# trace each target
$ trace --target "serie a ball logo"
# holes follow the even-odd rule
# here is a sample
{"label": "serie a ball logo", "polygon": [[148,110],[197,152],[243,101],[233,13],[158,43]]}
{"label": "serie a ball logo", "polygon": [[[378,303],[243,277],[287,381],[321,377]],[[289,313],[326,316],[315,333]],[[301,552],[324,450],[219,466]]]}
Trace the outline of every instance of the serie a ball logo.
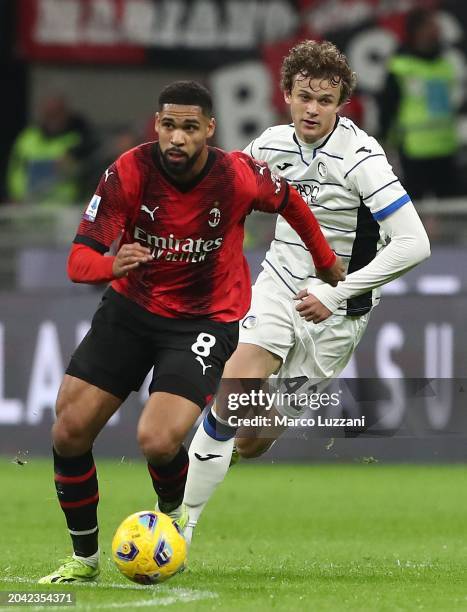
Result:
{"label": "serie a ball logo", "polygon": [[167,515],[150,511],[142,511],[131,515],[125,519],[117,529],[112,542],[112,552],[114,561],[120,571],[129,579],[140,584],[153,584],[162,582],[184,569],[187,553],[185,540],[171,520]]}

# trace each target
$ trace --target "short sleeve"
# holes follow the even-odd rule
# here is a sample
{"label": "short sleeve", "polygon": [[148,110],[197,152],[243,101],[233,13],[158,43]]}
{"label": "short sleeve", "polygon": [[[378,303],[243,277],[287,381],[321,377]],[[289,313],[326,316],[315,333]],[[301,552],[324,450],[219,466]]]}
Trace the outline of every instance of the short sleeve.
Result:
{"label": "short sleeve", "polygon": [[259,139],[253,139],[243,150],[243,152],[248,155],[254,159],[258,158],[257,151],[257,140]]}
{"label": "short sleeve", "polygon": [[106,169],[102,176],[95,193],[90,200],[85,210],[76,235],[74,242],[78,244],[84,244],[102,253],[106,252],[125,227],[130,216],[127,195],[121,183],[118,161]]}
{"label": "short sleeve", "polygon": [[289,191],[289,187],[286,181],[282,178],[271,172],[267,164],[263,161],[248,158],[250,167],[252,172],[252,177],[255,182],[256,197],[252,209],[270,213],[279,213],[284,209],[288,201]]}

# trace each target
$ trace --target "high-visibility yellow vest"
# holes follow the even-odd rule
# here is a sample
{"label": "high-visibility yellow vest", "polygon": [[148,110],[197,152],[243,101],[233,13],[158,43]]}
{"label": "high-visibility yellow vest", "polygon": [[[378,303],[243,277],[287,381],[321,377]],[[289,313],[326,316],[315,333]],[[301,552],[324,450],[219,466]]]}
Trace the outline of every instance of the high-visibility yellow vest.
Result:
{"label": "high-visibility yellow vest", "polygon": [[78,195],[78,188],[72,167],[68,168],[60,162],[69,150],[81,142],[81,135],[75,131],[47,138],[37,126],[31,126],[23,130],[18,137],[13,147],[7,173],[7,181],[8,195],[14,200],[62,204],[75,203]]}
{"label": "high-visibility yellow vest", "polygon": [[453,87],[455,76],[454,68],[449,61],[441,57],[431,60],[403,54],[394,56],[390,61],[389,69],[397,78],[401,93],[401,101],[398,115],[395,119],[396,137],[401,150],[407,157],[419,159],[447,156],[454,153],[458,146],[455,123],[456,115],[452,100]]}

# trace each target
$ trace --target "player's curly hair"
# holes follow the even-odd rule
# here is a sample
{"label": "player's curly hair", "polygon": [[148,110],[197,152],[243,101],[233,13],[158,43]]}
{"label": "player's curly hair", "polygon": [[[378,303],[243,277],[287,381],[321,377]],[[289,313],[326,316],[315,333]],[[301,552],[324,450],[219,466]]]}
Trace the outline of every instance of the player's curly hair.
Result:
{"label": "player's curly hair", "polygon": [[194,81],[175,81],[164,88],[161,92],[158,101],[160,111],[164,104],[176,104],[200,106],[204,115],[208,117],[212,117],[213,104],[211,94],[208,89],[198,82]]}
{"label": "player's curly hair", "polygon": [[326,79],[333,86],[342,85],[340,94],[339,105],[349,100],[356,85],[356,74],[351,70],[346,56],[332,43],[328,41],[319,42],[312,40],[304,40],[293,47],[283,61],[281,69],[281,86],[282,90],[289,93],[292,91],[296,74],[311,78]]}

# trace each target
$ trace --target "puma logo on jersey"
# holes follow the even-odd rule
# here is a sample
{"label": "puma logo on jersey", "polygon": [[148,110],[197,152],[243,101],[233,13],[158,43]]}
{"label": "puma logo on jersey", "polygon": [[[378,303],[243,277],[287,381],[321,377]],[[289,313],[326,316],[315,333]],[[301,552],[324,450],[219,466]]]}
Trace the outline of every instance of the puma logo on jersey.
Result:
{"label": "puma logo on jersey", "polygon": [[148,213],[150,216],[152,221],[154,221],[154,216],[155,212],[159,207],[160,206],[155,207],[152,211],[145,205],[143,204],[141,207],[141,211]]}
{"label": "puma logo on jersey", "polygon": [[203,375],[205,375],[207,369],[213,366],[211,365],[206,365],[203,360],[200,356],[197,356],[196,359],[199,362],[203,369]]}
{"label": "puma logo on jersey", "polygon": [[357,153],[363,152],[370,153],[372,152],[371,149],[366,148],[366,147],[363,146],[359,148],[356,152]]}
{"label": "puma logo on jersey", "polygon": [[292,167],[293,165],[292,163],[284,162],[283,164],[279,165],[277,165],[277,168],[282,171],[283,171],[289,167]]}
{"label": "puma logo on jersey", "polygon": [[255,165],[259,172],[262,177],[265,171],[267,167],[266,165],[260,165],[255,163]]}
{"label": "puma logo on jersey", "polygon": [[205,456],[203,456],[195,452],[194,454],[196,458],[200,461],[207,461],[211,459],[218,458],[222,457],[222,455],[213,454],[209,453]]}
{"label": "puma logo on jersey", "polygon": [[103,182],[107,182],[107,181],[110,176],[110,175],[115,174],[113,171],[109,171],[109,169],[106,169],[104,174],[105,176],[105,181]]}

